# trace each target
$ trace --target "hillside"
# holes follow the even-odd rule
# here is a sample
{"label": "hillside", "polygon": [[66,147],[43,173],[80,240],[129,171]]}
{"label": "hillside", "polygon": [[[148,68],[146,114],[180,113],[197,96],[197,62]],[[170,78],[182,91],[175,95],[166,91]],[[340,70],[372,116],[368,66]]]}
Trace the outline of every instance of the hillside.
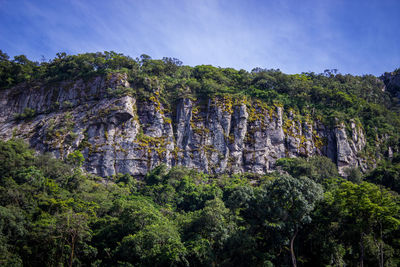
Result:
{"label": "hillside", "polygon": [[319,155],[327,156],[337,165],[340,174],[344,175],[355,167],[364,172],[375,167],[378,160],[391,156],[399,149],[399,130],[397,73],[387,74],[380,79],[371,75],[362,76],[342,75],[333,70],[326,70],[323,74],[307,73],[288,75],[278,70],[256,69],[250,72],[204,65],[195,67],[183,66],[179,60],[168,58],[154,60],[144,54],[137,60],[112,52],[75,55],[60,54],[49,62],[35,63],[22,56],[10,60],[2,53],[0,124],[0,137],[5,140],[14,137],[25,139],[36,151],[49,152],[62,159],[74,151],[81,151],[85,159],[84,167],[88,172],[105,177],[121,173],[142,176],[161,163],[171,166],[182,165],[212,174],[249,172],[261,174],[274,171],[277,159],[288,157],[308,157]]}
{"label": "hillside", "polygon": [[62,53],[49,62],[35,63],[22,56],[11,59],[0,50],[0,266],[352,266],[400,266],[400,199],[399,108],[400,70],[386,73],[380,77],[343,75],[334,70],[326,70],[323,74],[307,73],[289,75],[277,70],[255,69],[250,72],[210,66],[183,66],[179,60],[168,58],[154,60],[145,55],[135,59],[112,52],[69,55]]}

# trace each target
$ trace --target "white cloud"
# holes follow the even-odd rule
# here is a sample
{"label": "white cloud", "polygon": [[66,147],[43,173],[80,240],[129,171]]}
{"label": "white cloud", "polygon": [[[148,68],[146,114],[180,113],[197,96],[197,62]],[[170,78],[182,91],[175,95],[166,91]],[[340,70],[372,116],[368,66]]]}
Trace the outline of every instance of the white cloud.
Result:
{"label": "white cloud", "polygon": [[[227,67],[244,68],[250,70],[254,67],[279,68],[288,73],[307,71],[321,72],[326,68],[337,68],[344,71],[363,72],[370,67],[370,73],[380,66],[375,59],[369,66],[364,50],[358,48],[360,42],[346,35],[347,25],[343,25],[337,16],[347,5],[347,1],[274,1],[170,0],[147,1],[131,0],[96,1],[92,0],[37,1],[27,1],[17,0],[19,9],[12,14],[2,9],[0,1],[0,15],[15,16],[20,12],[27,25],[18,26],[25,28],[22,32],[8,37],[6,47],[16,40],[18,50],[24,53],[31,53],[37,57],[44,54],[49,57],[60,51],[79,53],[95,51],[113,50],[135,57],[145,52],[155,58],[166,56],[179,58],[186,64],[192,65],[205,64]],[[367,36],[368,46],[374,48],[373,38]],[[40,52],[40,43],[44,46]],[[37,45],[32,49],[32,43]],[[26,38],[26,42],[20,42]]]}

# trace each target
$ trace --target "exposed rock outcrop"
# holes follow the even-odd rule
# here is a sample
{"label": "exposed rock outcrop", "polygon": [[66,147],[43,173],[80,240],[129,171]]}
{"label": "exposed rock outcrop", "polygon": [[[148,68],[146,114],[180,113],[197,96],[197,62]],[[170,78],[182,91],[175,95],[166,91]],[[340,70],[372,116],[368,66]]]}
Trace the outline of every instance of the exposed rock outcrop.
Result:
{"label": "exposed rock outcrop", "polygon": [[[237,173],[242,172],[265,173],[275,169],[276,160],[283,157],[306,157],[316,155],[325,155],[337,163],[340,173],[344,174],[347,167],[359,167],[364,170],[367,165],[360,155],[366,143],[362,128],[354,122],[342,123],[338,122],[336,127],[328,127],[317,121],[313,121],[307,117],[300,118],[294,111],[284,109],[280,106],[269,106],[259,101],[246,102],[223,97],[201,100],[180,99],[174,110],[167,110],[160,101],[158,89],[154,89],[151,97],[140,100],[128,95],[120,96],[114,92],[130,87],[125,76],[118,74],[106,77],[99,77],[91,80],[28,88],[23,85],[0,92],[0,136],[3,140],[18,136],[28,141],[34,149],[43,152],[47,151],[62,159],[74,150],[81,150],[85,158],[84,168],[89,172],[102,176],[109,176],[118,173],[129,173],[136,176],[144,175],[150,169],[162,163],[169,166],[183,165],[209,173]],[[34,110],[36,115],[31,118],[25,118],[14,114],[23,114],[27,108]]]}

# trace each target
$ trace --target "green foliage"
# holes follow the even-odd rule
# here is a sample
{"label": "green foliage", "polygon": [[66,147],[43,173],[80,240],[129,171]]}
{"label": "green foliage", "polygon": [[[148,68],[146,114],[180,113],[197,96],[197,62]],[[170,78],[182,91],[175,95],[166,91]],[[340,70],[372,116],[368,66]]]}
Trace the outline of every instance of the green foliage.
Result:
{"label": "green foliage", "polygon": [[360,184],[362,181],[362,175],[361,171],[357,168],[348,168],[344,170],[346,174],[348,180],[356,184]]}
{"label": "green foliage", "polygon": [[[184,167],[174,167],[169,169],[164,165],[157,166],[139,181],[128,174],[121,174],[105,179],[86,174],[78,169],[83,160],[80,151],[71,152],[65,162],[52,158],[49,154],[37,155],[21,140],[0,141],[0,265],[11,266],[215,266],[289,266],[294,258],[299,266],[328,266],[337,265],[358,266],[361,254],[366,265],[396,266],[400,263],[400,237],[399,196],[380,185],[364,182],[357,184],[339,178],[329,159],[318,157],[306,159],[282,159],[278,164],[293,176],[275,173],[264,176],[246,174],[210,176]],[[395,156],[385,167],[399,164]],[[386,179],[375,179],[375,183],[388,183]],[[382,174],[383,165],[379,165],[376,174]]]}
{"label": "green foliage", "polygon": [[23,112],[18,114],[14,114],[14,118],[18,120],[21,120],[33,118],[36,114],[36,110],[29,108],[25,108]]}
{"label": "green foliage", "polygon": [[27,144],[20,140],[11,140],[7,142],[0,141],[0,177],[11,177],[15,175],[19,170],[24,169],[31,165],[32,165],[34,158],[34,154],[32,150],[29,150]]}
{"label": "green foliage", "polygon": [[[342,182],[339,187],[327,196],[326,200],[328,204],[332,206],[335,211],[334,218],[339,221],[342,231],[342,240],[353,245],[353,250],[358,252],[360,262],[364,260],[371,261],[375,259],[369,259],[368,256],[377,256],[379,263],[384,264],[380,261],[389,262],[382,251],[387,249],[387,240],[391,237],[386,234],[400,227],[398,200],[394,197],[386,190],[372,184],[364,182],[358,185],[348,182]],[[367,245],[366,240],[370,237],[374,242],[375,247],[370,255],[364,256]],[[355,245],[352,238],[358,239],[359,244]]]}
{"label": "green foliage", "polygon": [[121,259],[123,261],[128,262],[140,266],[156,266],[177,265],[186,263],[185,258],[186,250],[180,239],[180,236],[175,226],[171,223],[165,222],[166,223],[156,224],[156,223],[148,225],[133,235],[128,235],[123,238],[120,244],[117,248],[117,254]]}
{"label": "green foliage", "polygon": [[78,150],[75,151],[67,155],[67,161],[70,165],[78,167],[81,167],[85,159],[84,158],[83,154]]}
{"label": "green foliage", "polygon": [[123,72],[132,70],[138,68],[138,63],[131,58],[114,52],[94,53],[90,53],[74,55],[68,55],[65,53],[57,53],[56,57],[48,62],[39,63],[30,61],[25,55],[15,56],[13,60],[9,60],[9,56],[0,50],[0,88],[12,86],[22,82],[32,82],[36,80],[57,81],[80,78],[87,78],[96,75],[117,71]]}
{"label": "green foliage", "polygon": [[192,211],[200,209],[204,207],[206,201],[212,199],[216,196],[221,196],[222,194],[221,190],[216,183],[212,181],[206,176],[196,171],[180,167],[175,167],[167,171],[166,165],[160,165],[146,175],[145,180],[147,185],[140,190],[145,195],[150,196],[157,204],[171,206],[179,210],[188,211]]}
{"label": "green foliage", "polygon": [[398,154],[392,161],[385,161],[381,162],[377,168],[373,170],[368,174],[367,174],[365,179],[370,182],[383,185],[388,188],[400,194],[400,158]]}
{"label": "green foliage", "polygon": [[305,176],[310,178],[316,182],[322,184],[329,182],[333,178],[339,177],[336,165],[328,158],[321,156],[316,156],[305,159],[306,158],[282,158],[277,161],[277,166],[279,166],[286,171],[291,175],[298,178],[302,176]]}

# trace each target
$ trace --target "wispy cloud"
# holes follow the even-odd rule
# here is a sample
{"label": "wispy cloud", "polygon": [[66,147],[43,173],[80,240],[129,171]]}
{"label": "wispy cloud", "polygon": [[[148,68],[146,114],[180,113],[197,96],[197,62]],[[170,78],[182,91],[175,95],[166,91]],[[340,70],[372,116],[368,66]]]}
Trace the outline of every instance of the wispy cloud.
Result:
{"label": "wispy cloud", "polygon": [[24,53],[39,60],[41,54],[51,59],[56,52],[63,51],[71,53],[112,50],[136,57],[143,53],[149,54],[154,58],[160,58],[164,56],[177,57],[188,65],[211,64],[218,66],[250,69],[254,67],[279,68],[288,73],[307,71],[321,72],[326,68],[337,68],[343,72],[349,72],[357,74],[368,73],[378,74],[399,67],[400,57],[400,38],[396,32],[400,25],[400,20],[394,10],[400,10],[400,4],[395,1],[346,1],[342,0],[330,1],[263,1],[251,0],[245,1],[233,0],[229,1],[215,0],[169,0],[147,1],[125,0],[101,1],[87,0],[33,1],[21,0],[7,1],[0,1],[0,48],[12,55]]}

